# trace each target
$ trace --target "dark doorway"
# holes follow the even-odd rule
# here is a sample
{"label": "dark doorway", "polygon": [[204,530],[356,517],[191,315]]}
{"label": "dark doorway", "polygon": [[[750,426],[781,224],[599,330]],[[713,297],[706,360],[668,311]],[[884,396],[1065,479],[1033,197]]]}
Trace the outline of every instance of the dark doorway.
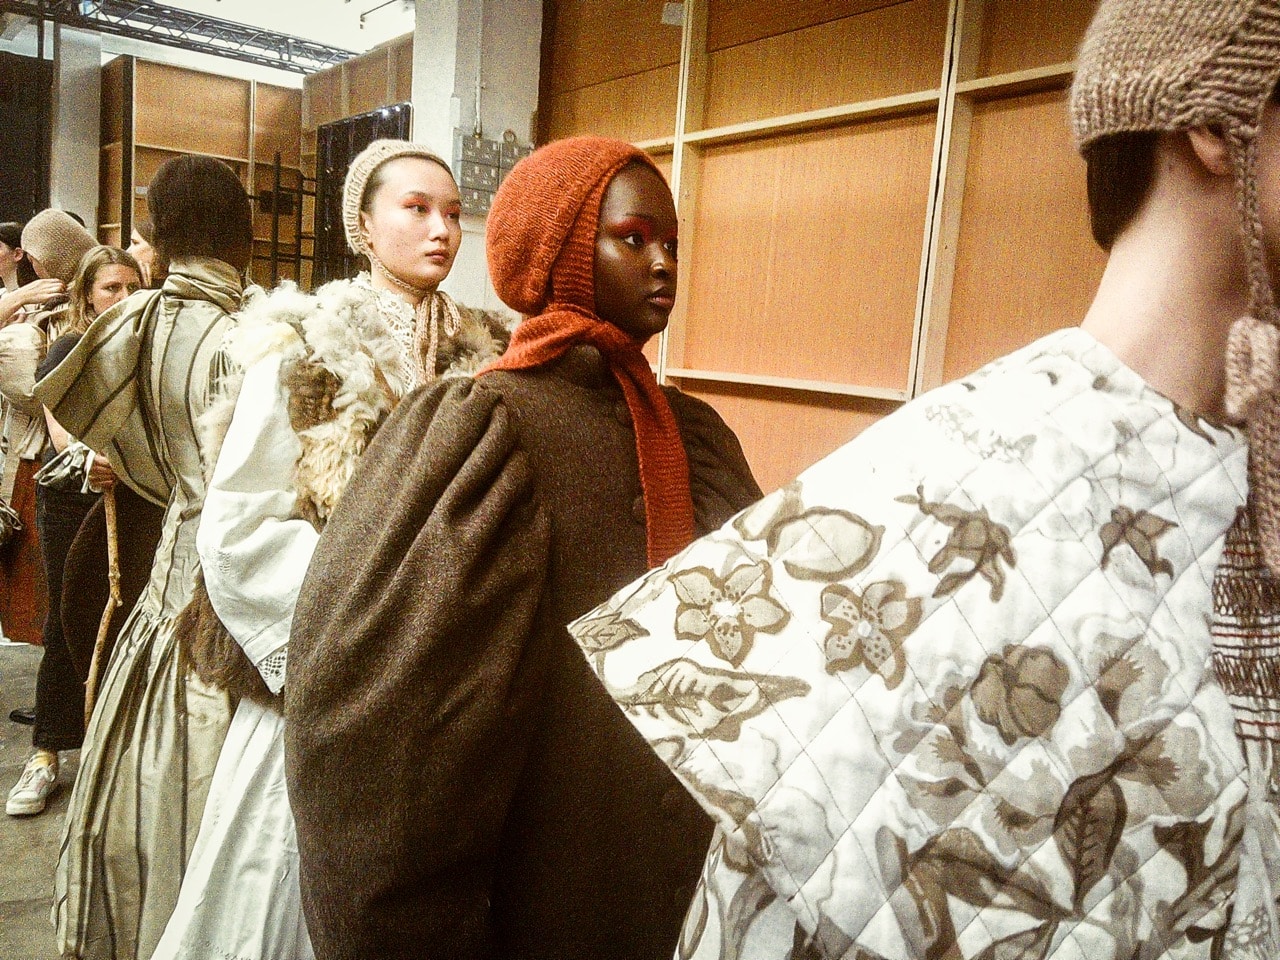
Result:
{"label": "dark doorway", "polygon": [[0,52],[0,192],[0,221],[24,221],[49,205],[49,161],[52,67],[51,61]]}
{"label": "dark doorway", "polygon": [[352,159],[373,140],[381,138],[407,139],[410,131],[411,104],[402,103],[320,126],[317,131],[315,254],[312,285],[317,286],[332,279],[354,277],[361,267],[360,261],[347,247],[342,219],[342,189],[346,173]]}

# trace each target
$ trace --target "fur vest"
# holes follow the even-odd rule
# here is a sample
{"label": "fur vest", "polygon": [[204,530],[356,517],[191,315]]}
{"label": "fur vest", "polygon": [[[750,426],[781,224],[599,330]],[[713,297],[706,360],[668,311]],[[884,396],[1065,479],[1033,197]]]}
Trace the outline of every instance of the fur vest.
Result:
{"label": "fur vest", "polygon": [[[314,294],[305,294],[289,281],[271,293],[249,299],[222,347],[233,369],[225,391],[198,422],[206,479],[210,479],[234,412],[245,370],[274,353],[282,356],[280,377],[287,399],[289,420],[302,446],[293,477],[294,513],[322,530],[354,472],[360,455],[401,397],[418,384],[414,358],[414,313],[395,295],[373,289],[365,273],[355,279],[332,281]],[[239,696],[280,707],[256,669],[216,616],[201,578],[191,602],[177,620],[178,636],[198,676]],[[503,352],[510,337],[510,322],[504,315],[458,306],[460,325],[457,336],[441,335],[436,361],[437,378],[469,376]]]}

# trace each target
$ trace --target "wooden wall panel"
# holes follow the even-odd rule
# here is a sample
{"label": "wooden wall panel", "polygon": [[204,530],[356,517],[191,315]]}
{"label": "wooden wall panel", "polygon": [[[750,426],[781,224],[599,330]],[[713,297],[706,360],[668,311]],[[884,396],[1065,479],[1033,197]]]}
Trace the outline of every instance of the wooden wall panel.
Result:
{"label": "wooden wall panel", "polygon": [[773,0],[765,4],[757,0],[709,0],[708,15],[708,49],[714,51],[798,30],[872,10],[900,4],[905,0]]}
{"label": "wooden wall panel", "polygon": [[98,220],[100,224],[120,223],[122,210],[121,202],[123,191],[123,146],[117,141],[100,150],[99,190],[99,201]]}
{"label": "wooden wall panel", "polygon": [[[253,230],[255,237],[268,243],[261,254],[265,257],[269,257],[269,242],[271,234],[272,216],[269,207],[254,203]],[[253,193],[260,194],[273,191],[275,183],[275,170],[270,164],[258,163],[255,167]],[[294,241],[296,221],[291,210],[286,210],[279,220],[279,237],[282,244],[292,245]],[[281,172],[281,191],[287,198],[286,203],[293,202],[294,196],[285,192],[297,189],[300,173],[294,169],[283,168]],[[304,230],[308,227],[309,223],[304,223]]]}
{"label": "wooden wall panel", "polygon": [[299,161],[301,118],[301,90],[258,83],[256,87],[255,120],[254,128],[256,161],[261,164],[271,164],[276,151],[280,152],[283,165],[297,166]]}
{"label": "wooden wall panel", "polygon": [[135,89],[136,104],[135,137],[138,143],[175,148],[185,151],[229,158],[248,159],[250,81],[140,60],[136,64]]}
{"label": "wooden wall panel", "polygon": [[630,0],[621,4],[613,0],[554,0],[547,8],[552,17],[550,40],[551,52],[550,72],[544,90],[551,94],[560,94],[679,63],[681,28],[660,23],[664,0]]}
{"label": "wooden wall panel", "polygon": [[303,81],[304,101],[303,119],[304,129],[312,130],[321,125],[340,119],[345,116],[342,98],[342,77],[340,67],[334,67],[306,76]]}
{"label": "wooden wall panel", "polygon": [[880,418],[898,408],[895,403],[848,397],[815,397],[793,392],[737,385],[713,385],[687,380],[678,384],[682,390],[711,404],[736,433],[757,481],[766,493],[786,484],[811,465],[849,441]]}
{"label": "wooden wall panel", "polygon": [[388,105],[388,74],[390,66],[385,49],[379,48],[363,56],[351,59],[344,64],[347,74],[348,98],[346,115],[353,116]]}
{"label": "wooden wall panel", "polygon": [[1072,146],[1066,116],[1066,90],[1060,90],[975,105],[943,373],[946,381],[966,374],[985,363],[1052,330],[1079,323],[1091,302],[1106,259],[1089,235],[1083,164]]}
{"label": "wooden wall panel", "polygon": [[990,76],[1075,60],[1076,50],[1097,6],[1097,0],[986,0],[978,66],[979,76]]}
{"label": "wooden wall panel", "polygon": [[392,99],[392,103],[411,102],[412,90],[413,56],[413,35],[409,34],[392,44],[391,53],[394,75],[394,95]]}
{"label": "wooden wall panel", "polygon": [[673,157],[671,153],[655,153],[650,154],[655,164],[659,169],[670,186],[673,169]]}
{"label": "wooden wall panel", "polygon": [[933,113],[704,150],[692,250],[688,251],[690,287],[683,342],[673,337],[671,353],[673,366],[903,389],[907,389],[934,133]]}
{"label": "wooden wall panel", "polygon": [[547,140],[580,134],[598,134],[633,141],[651,140],[672,136],[674,131],[679,75],[675,65],[554,96],[540,106],[548,114],[542,125]]}
{"label": "wooden wall panel", "polygon": [[716,126],[937,88],[941,80],[948,7],[946,0],[911,0],[710,54],[704,127]]}

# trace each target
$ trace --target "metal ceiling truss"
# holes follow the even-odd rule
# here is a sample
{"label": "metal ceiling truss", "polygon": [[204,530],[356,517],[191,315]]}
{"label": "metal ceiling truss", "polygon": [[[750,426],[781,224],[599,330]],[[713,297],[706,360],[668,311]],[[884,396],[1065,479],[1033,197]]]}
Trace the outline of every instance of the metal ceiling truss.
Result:
{"label": "metal ceiling truss", "polygon": [[0,12],[11,12],[80,29],[152,42],[302,74],[309,74],[352,58],[357,53],[291,36],[144,0],[0,0]]}

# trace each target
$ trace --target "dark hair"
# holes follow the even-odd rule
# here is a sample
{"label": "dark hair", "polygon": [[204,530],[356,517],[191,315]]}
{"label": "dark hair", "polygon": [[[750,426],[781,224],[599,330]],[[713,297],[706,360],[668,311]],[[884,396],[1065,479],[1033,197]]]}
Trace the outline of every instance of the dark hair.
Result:
{"label": "dark hair", "polygon": [[184,257],[203,256],[226,260],[235,257],[246,263],[252,241],[252,219],[248,197],[235,172],[226,163],[211,157],[196,155],[182,155],[166,161],[155,174],[148,189],[148,206],[154,228],[154,245],[165,262]]}
{"label": "dark hair", "polygon": [[[1103,250],[1110,251],[1119,234],[1130,224],[1144,203],[1154,181],[1157,143],[1161,134],[1151,131],[1112,134],[1092,143],[1082,151],[1087,165],[1087,191],[1092,236]],[[1280,103],[1280,80],[1270,94],[1270,103]]]}
{"label": "dark hair", "polygon": [[[0,223],[0,242],[14,249],[21,249],[21,236],[23,227],[22,223],[9,221]],[[25,255],[17,263],[17,286],[23,286],[38,279],[29,257]]]}
{"label": "dark hair", "polygon": [[1110,251],[1117,237],[1132,221],[1146,200],[1154,179],[1156,148],[1160,133],[1146,131],[1111,134],[1092,143],[1082,151],[1087,165],[1087,190],[1092,236],[1103,250]]}
{"label": "dark hair", "polygon": [[150,220],[145,218],[139,218],[134,221],[132,227],[148,244],[154,245],[154,229]]}

